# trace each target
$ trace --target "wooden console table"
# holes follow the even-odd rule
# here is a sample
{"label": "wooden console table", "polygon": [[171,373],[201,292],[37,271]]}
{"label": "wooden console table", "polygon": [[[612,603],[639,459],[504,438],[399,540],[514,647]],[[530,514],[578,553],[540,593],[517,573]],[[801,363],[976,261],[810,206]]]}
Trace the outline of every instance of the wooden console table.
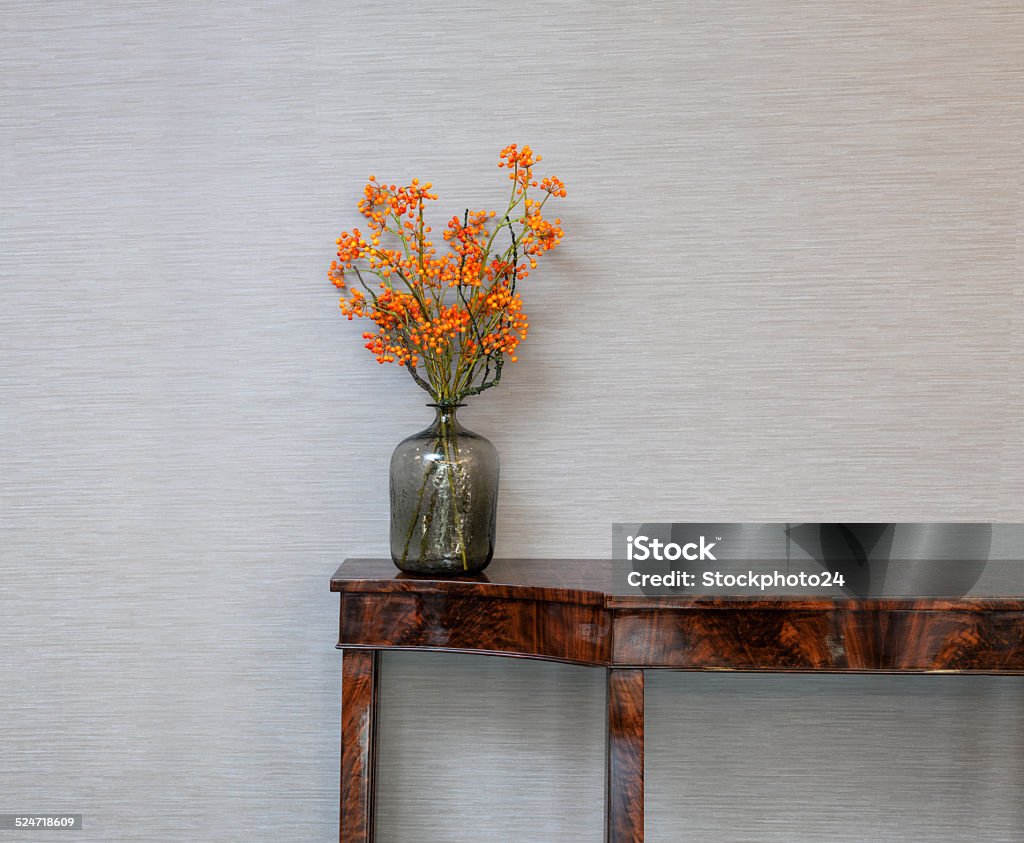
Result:
{"label": "wooden console table", "polygon": [[480,578],[436,580],[404,576],[386,559],[348,559],[331,578],[331,590],[341,594],[339,643],[343,656],[340,840],[344,843],[372,843],[378,669],[381,650],[440,650],[547,660],[593,666],[607,670],[607,843],[641,843],[644,835],[644,669],[896,673],[1024,673],[1024,597],[940,599],[696,598],[614,596],[611,592],[612,570],[609,560],[496,560]]}

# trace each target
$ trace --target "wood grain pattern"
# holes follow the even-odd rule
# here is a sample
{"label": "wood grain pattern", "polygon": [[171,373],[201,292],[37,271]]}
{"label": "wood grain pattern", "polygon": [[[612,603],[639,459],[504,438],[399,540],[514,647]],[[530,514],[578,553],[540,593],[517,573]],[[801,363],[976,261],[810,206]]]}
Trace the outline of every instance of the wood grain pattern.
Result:
{"label": "wood grain pattern", "polygon": [[607,560],[586,560],[572,559],[544,560],[506,559],[494,560],[484,573],[475,577],[433,578],[409,575],[398,571],[390,560],[357,558],[346,560],[331,579],[331,590],[338,592],[441,594],[449,596],[468,596],[533,599],[554,603],[567,602],[583,605],[604,605],[610,570]]}
{"label": "wood grain pattern", "polygon": [[1002,611],[896,610],[880,609],[863,611],[782,609],[664,609],[637,612],[617,611],[614,616],[614,664],[683,669],[781,670],[910,672],[941,671],[999,673],[1024,673],[1024,613]]}
{"label": "wood grain pattern", "polygon": [[350,650],[343,655],[342,673],[341,769],[339,843],[374,843],[374,812],[376,737],[378,697],[378,674],[379,656],[377,652],[366,650]]}
{"label": "wood grain pattern", "polygon": [[607,843],[643,843],[644,835],[644,672],[637,669],[610,669],[608,673],[608,750],[607,773],[608,777],[607,800]]}
{"label": "wood grain pattern", "polygon": [[1020,597],[913,599],[724,598],[720,597],[639,598],[610,595],[611,563],[606,560],[495,560],[487,580],[411,580],[396,572],[389,560],[359,560],[355,565],[345,562],[331,580],[331,588],[342,593],[339,647],[446,649],[546,659],[601,666],[684,669],[801,670],[841,672],[940,671],[1024,673],[1024,600]]}
{"label": "wood grain pattern", "polygon": [[354,593],[342,597],[340,645],[398,649],[442,649],[538,658],[580,664],[604,664],[609,660],[610,639],[610,617],[604,608],[587,605],[577,606],[569,603],[519,599],[447,597],[440,594],[419,595]]}

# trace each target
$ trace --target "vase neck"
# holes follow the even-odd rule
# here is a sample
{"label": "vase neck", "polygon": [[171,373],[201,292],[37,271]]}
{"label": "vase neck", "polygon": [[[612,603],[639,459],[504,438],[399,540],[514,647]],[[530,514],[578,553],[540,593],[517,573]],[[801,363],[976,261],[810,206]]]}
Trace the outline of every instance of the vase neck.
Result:
{"label": "vase neck", "polygon": [[449,404],[441,405],[433,404],[428,406],[432,407],[435,411],[435,417],[432,428],[439,430],[449,430],[454,431],[460,429],[458,423],[456,416],[456,412],[457,408],[463,406]]}

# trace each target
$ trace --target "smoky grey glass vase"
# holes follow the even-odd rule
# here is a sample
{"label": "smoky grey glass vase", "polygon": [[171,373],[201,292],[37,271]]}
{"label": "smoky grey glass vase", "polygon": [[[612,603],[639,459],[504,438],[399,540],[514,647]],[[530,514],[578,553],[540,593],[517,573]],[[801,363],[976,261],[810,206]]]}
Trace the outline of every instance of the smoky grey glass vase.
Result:
{"label": "smoky grey glass vase", "polygon": [[428,576],[470,576],[482,573],[493,557],[495,536],[499,475],[498,452],[489,440],[463,427],[456,418],[457,405],[428,405],[435,409],[435,418],[430,427],[403,440],[394,451],[390,464],[390,540],[392,557],[398,568],[407,573]]}

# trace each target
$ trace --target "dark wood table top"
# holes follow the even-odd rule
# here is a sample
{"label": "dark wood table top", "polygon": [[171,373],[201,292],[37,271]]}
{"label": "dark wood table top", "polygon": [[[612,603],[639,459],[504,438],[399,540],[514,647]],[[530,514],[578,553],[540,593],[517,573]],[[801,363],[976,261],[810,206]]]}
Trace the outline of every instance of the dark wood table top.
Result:
{"label": "dark wood table top", "polygon": [[749,609],[873,611],[886,610],[946,611],[1024,611],[1024,595],[926,598],[889,597],[862,598],[852,597],[835,598],[807,596],[657,596],[616,594],[613,585],[613,562],[607,559],[495,559],[482,575],[475,577],[437,578],[413,576],[400,572],[389,558],[353,558],[345,561],[331,578],[331,592],[437,594],[533,600],[628,609],[744,608]]}
{"label": "dark wood table top", "polygon": [[503,598],[537,599],[557,603],[573,603],[587,605],[604,605],[611,580],[611,563],[606,560],[578,560],[504,559],[494,560],[482,575],[475,577],[437,578],[413,576],[400,572],[390,559],[372,558],[347,559],[331,578],[331,590],[338,592],[440,593],[458,595]]}

